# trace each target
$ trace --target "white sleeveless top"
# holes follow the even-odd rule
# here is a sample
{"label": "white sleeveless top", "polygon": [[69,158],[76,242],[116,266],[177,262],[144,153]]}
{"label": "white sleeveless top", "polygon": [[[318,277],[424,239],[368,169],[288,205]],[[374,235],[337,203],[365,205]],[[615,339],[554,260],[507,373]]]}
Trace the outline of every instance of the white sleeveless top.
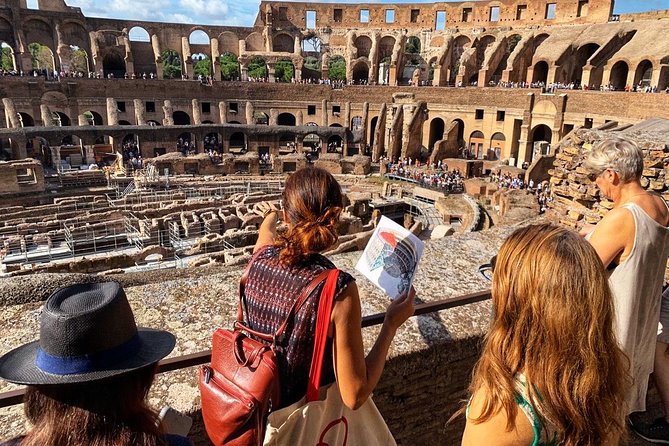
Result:
{"label": "white sleeveless top", "polygon": [[629,412],[644,411],[649,376],[653,369],[654,356],[655,350],[663,281],[669,253],[669,228],[663,226],[650,217],[641,207],[634,203],[628,203],[622,206],[633,214],[635,225],[635,241],[630,255],[610,272],[609,283],[613,294],[615,313],[614,329],[620,346],[630,359],[630,373],[633,379],[632,388],[627,399]]}

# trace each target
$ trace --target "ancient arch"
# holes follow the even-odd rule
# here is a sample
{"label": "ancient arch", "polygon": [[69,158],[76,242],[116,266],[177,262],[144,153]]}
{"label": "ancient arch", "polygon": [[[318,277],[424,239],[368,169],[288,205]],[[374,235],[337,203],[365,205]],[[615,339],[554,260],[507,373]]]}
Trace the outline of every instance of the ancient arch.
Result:
{"label": "ancient arch", "polygon": [[405,41],[404,51],[404,55],[402,67],[401,78],[404,80],[411,80],[413,73],[424,62],[421,56],[421,43],[419,38],[415,36],[411,36]]}
{"label": "ancient arch", "polygon": [[485,142],[485,136],[482,132],[477,130],[470,134],[469,143],[469,149],[470,155],[479,159],[483,159],[485,153],[484,148]]}
{"label": "ancient arch", "polygon": [[203,146],[205,151],[216,151],[220,153],[222,151],[222,147],[221,143],[222,139],[221,135],[217,132],[210,132],[205,135],[203,141]]}
{"label": "ancient arch", "polygon": [[455,119],[451,122],[451,126],[455,125],[457,129],[457,142],[459,146],[463,148],[465,147],[464,134],[465,125],[463,120],[458,118],[459,119]]}
{"label": "ancient arch", "polygon": [[268,71],[266,60],[259,56],[254,56],[249,62],[247,67],[248,69],[248,77],[258,79],[266,79]]}
{"label": "ancient arch", "polygon": [[431,150],[434,148],[434,144],[438,141],[443,139],[444,136],[445,126],[444,120],[438,117],[436,117],[430,122],[430,126],[428,142],[428,149]]}
{"label": "ancient arch", "polygon": [[13,26],[11,25],[9,21],[1,17],[0,18],[0,41],[6,42],[7,45],[14,50],[15,47],[14,32]]}
{"label": "ancient arch", "polygon": [[660,73],[658,83],[658,90],[661,91],[669,88],[669,56],[666,57],[661,60],[662,66],[661,64]]}
{"label": "ancient arch", "polygon": [[71,121],[69,117],[65,113],[58,111],[54,112],[52,112],[52,116],[56,126],[69,126],[71,125]]}
{"label": "ancient arch", "polygon": [[509,57],[513,52],[522,38],[519,34],[514,34],[506,37],[506,42],[504,54],[500,60],[491,78],[492,82],[498,83],[502,77],[502,73],[504,70],[512,68],[508,66],[508,61]]}
{"label": "ancient arch", "polygon": [[117,125],[126,126],[132,125],[132,123],[126,120],[119,120]]}
{"label": "ancient arch", "polygon": [[37,42],[33,42],[28,45],[31,58],[32,68],[30,69],[39,71],[48,70],[52,73],[56,68],[54,53],[50,47]]}
{"label": "ancient arch", "polygon": [[186,112],[182,111],[174,111],[172,116],[173,118],[174,125],[190,125],[191,121],[190,117]]}
{"label": "ancient arch", "polygon": [[286,33],[279,33],[273,37],[273,48],[272,48],[274,52],[281,52],[294,53],[294,38]]}
{"label": "ancient arch", "polygon": [[653,63],[646,59],[640,62],[637,66],[635,73],[634,85],[637,86],[644,87],[651,86],[652,77],[653,71]]}
{"label": "ancient arch", "polygon": [[476,70],[472,74],[469,80],[471,82],[478,82],[479,72],[483,67],[485,59],[486,50],[495,43],[496,40],[494,36],[490,35],[486,35],[476,40],[475,44],[476,46]]}
{"label": "ancient arch", "polygon": [[265,51],[265,48],[263,36],[258,32],[253,32],[247,36],[245,40],[246,46],[246,51]]}
{"label": "ancient arch", "polygon": [[162,52],[161,57],[163,61],[163,77],[166,79],[177,79],[181,78],[182,74],[182,61],[178,51],[171,49],[166,49]]}
{"label": "ancient arch", "polygon": [[328,138],[327,145],[327,151],[331,153],[338,153],[342,151],[343,143],[343,142],[342,138],[338,135],[333,135]]}
{"label": "ancient arch", "polygon": [[550,144],[552,140],[552,131],[550,127],[544,124],[539,124],[531,130],[529,139],[532,146],[532,157],[530,161],[533,160],[535,155],[546,155],[550,153]]}
{"label": "ancient arch", "polygon": [[236,56],[240,55],[239,54],[239,37],[234,33],[229,31],[225,31],[218,35],[219,48],[220,54],[231,53]]}
{"label": "ancient arch", "polygon": [[254,124],[259,125],[269,125],[269,117],[266,113],[258,111],[255,111],[253,116],[254,120]]}
{"label": "ancient arch", "polygon": [[242,132],[235,132],[230,135],[229,141],[229,145],[230,149],[237,149],[237,151],[244,151],[246,148],[246,135]]}
{"label": "ancient arch", "polygon": [[621,60],[615,63],[612,68],[610,74],[609,82],[612,87],[616,90],[620,91],[624,90],[627,85],[627,80],[629,72],[629,67],[626,62]]}
{"label": "ancient arch", "polygon": [[309,79],[316,80],[321,79],[321,62],[318,57],[312,56],[308,56],[304,58],[304,61],[301,74],[302,79]]}
{"label": "ancient arch", "polygon": [[104,56],[103,61],[103,73],[106,78],[111,74],[115,78],[123,78],[126,73],[126,69],[125,62],[122,56],[115,52],[109,52]]}
{"label": "ancient arch", "polygon": [[211,75],[212,66],[211,61],[209,57],[206,53],[199,52],[191,55],[191,60],[193,67],[193,78],[198,78],[198,76],[207,77]]}
{"label": "ancient arch", "polygon": [[13,49],[8,43],[4,41],[0,41],[0,70],[11,71],[15,70],[18,71],[17,68],[15,56]]}
{"label": "ancient arch", "polygon": [[572,59],[573,61],[573,67],[569,76],[564,78],[563,81],[567,83],[572,82],[580,85],[582,78],[584,66],[588,63],[589,59],[600,49],[600,45],[594,43],[590,43],[580,47]]}
{"label": "ancient arch", "polygon": [[52,53],[55,53],[54,32],[52,26],[44,20],[35,18],[24,21],[21,28],[24,30],[26,42],[33,43],[38,43],[47,47],[51,50]]}
{"label": "ancient arch", "polygon": [[373,147],[374,143],[376,129],[378,122],[378,116],[376,116],[371,119],[370,123],[369,144],[370,147]]}
{"label": "ancient arch", "polygon": [[128,37],[131,42],[150,42],[150,37],[148,32],[143,27],[139,26],[135,26],[130,29],[128,33]]}
{"label": "ancient arch", "polygon": [[354,45],[357,51],[357,58],[364,57],[368,58],[370,54],[372,44],[372,40],[367,36],[363,35],[357,37],[354,42]]}
{"label": "ancient arch", "polygon": [[290,113],[284,112],[285,113],[280,113],[277,118],[277,125],[294,126],[296,125],[296,119],[294,115]]}
{"label": "ancient arch", "polygon": [[104,124],[102,116],[98,113],[94,111],[90,110],[88,111],[83,112],[83,114],[87,121],[88,125],[95,126],[100,126]]}
{"label": "ancient arch", "polygon": [[35,123],[33,118],[30,114],[23,112],[18,112],[20,122],[22,127],[34,127]]}
{"label": "ancient arch", "polygon": [[330,59],[328,65],[328,75],[329,79],[334,80],[338,80],[342,81],[347,79],[347,67],[345,58],[341,56],[335,56]]}
{"label": "ancient arch", "polygon": [[378,49],[379,47],[379,63],[383,63],[390,64],[391,62],[393,50],[396,42],[395,38],[391,36],[386,36],[380,39]]}
{"label": "ancient arch", "polygon": [[147,120],[146,123],[147,125],[152,126],[160,126],[163,125],[159,122],[154,120]]}
{"label": "ancient arch", "polygon": [[220,57],[220,66],[221,80],[238,80],[240,77],[240,68],[238,58],[234,53],[230,52],[224,52]]}
{"label": "ancient arch", "polygon": [[497,132],[492,135],[491,140],[489,146],[492,153],[488,153],[488,159],[496,160],[500,159],[505,148],[505,144],[506,138],[504,134],[500,132]]}
{"label": "ancient arch", "polygon": [[276,82],[284,82],[289,83],[293,81],[295,74],[295,68],[291,60],[287,59],[281,59],[275,63],[274,70],[275,68],[275,78]]}
{"label": "ancient arch", "polygon": [[303,139],[303,146],[306,150],[308,148],[311,152],[317,153],[321,146],[321,141],[320,136],[314,133],[310,133],[305,135]]}
{"label": "ancient arch", "polygon": [[363,120],[362,116],[353,116],[351,119],[350,125],[350,129],[354,131],[363,128]]}
{"label": "ancient arch", "polygon": [[542,82],[540,83],[546,84],[547,83],[549,67],[547,61],[540,61],[535,64],[532,75],[532,83],[537,83]]}
{"label": "ancient arch", "polygon": [[200,29],[195,29],[189,34],[189,38],[188,40],[190,45],[210,45],[210,38],[208,34],[204,30]]}
{"label": "ancient arch", "polygon": [[453,46],[451,54],[451,59],[448,65],[450,70],[449,83],[454,84],[456,80],[459,70],[461,57],[465,50],[465,48],[471,44],[471,39],[464,35],[460,35],[453,40]]}
{"label": "ancient arch", "polygon": [[369,74],[369,68],[368,64],[364,61],[358,61],[354,66],[352,70],[352,79],[356,84],[367,83]]}

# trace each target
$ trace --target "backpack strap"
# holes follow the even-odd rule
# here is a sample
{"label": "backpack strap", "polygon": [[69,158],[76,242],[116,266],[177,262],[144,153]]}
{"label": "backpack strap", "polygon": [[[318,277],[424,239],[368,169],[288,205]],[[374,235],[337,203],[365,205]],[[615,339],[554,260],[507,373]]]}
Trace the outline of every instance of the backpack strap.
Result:
{"label": "backpack strap", "polygon": [[328,275],[331,271],[339,271],[331,269],[325,270],[320,273],[305,287],[304,287],[291,307],[287,316],[274,334],[263,333],[250,329],[244,322],[244,313],[243,306],[244,288],[247,282],[251,267],[257,257],[265,248],[264,247],[255,252],[245,270],[240,281],[237,319],[234,324],[234,328],[243,330],[265,341],[274,343],[284,332],[289,322],[299,310],[316,288],[327,279]]}

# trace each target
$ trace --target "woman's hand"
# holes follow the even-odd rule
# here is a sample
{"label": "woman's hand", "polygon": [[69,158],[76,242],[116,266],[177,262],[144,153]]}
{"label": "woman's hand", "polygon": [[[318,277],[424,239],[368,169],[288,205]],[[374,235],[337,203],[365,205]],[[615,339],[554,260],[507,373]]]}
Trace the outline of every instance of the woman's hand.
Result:
{"label": "woman's hand", "polygon": [[410,317],[414,314],[415,308],[415,290],[412,285],[409,292],[401,295],[396,299],[392,301],[387,308],[384,324],[388,324],[392,328],[396,330]]}
{"label": "woman's hand", "polygon": [[278,214],[279,210],[278,208],[274,203],[266,202],[268,201],[264,201],[256,204],[254,211],[258,214],[264,217],[266,217],[269,213],[273,212],[277,212]]}

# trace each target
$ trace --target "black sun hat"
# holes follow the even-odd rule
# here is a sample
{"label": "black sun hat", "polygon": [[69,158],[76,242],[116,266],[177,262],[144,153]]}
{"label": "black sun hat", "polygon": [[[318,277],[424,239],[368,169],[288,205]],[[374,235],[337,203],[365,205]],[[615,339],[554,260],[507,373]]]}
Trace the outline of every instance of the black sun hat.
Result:
{"label": "black sun hat", "polygon": [[47,299],[40,317],[40,339],[21,346],[0,357],[0,378],[17,384],[42,385],[88,382],[123,374],[154,363],[168,355],[175,346],[175,337],[166,331],[143,328],[137,328],[132,310],[121,286],[115,282],[79,284],[59,289]]}

